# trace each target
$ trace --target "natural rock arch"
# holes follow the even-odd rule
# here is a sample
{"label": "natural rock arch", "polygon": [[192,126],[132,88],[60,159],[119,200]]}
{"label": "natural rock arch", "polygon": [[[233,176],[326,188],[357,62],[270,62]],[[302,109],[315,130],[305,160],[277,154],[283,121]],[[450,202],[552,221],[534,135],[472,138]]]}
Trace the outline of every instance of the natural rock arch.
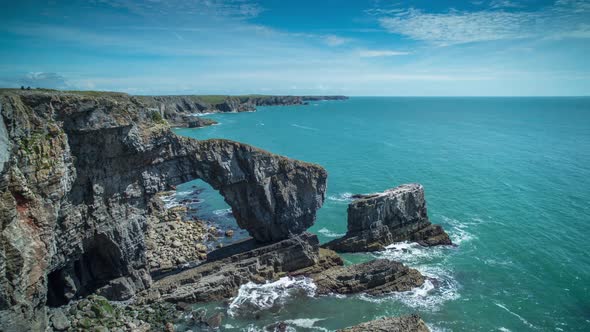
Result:
{"label": "natural rock arch", "polygon": [[[144,288],[151,282],[146,269],[144,233],[150,200],[153,195],[170,187],[197,178],[204,180],[221,193],[232,209],[239,226],[245,229],[259,242],[277,241],[302,232],[314,223],[316,210],[323,204],[326,187],[327,172],[319,166],[286,158],[240,143],[224,140],[197,141],[176,136],[165,123],[158,122],[141,102],[133,97],[114,94],[99,98],[67,94],[24,91],[19,94],[0,95],[1,113],[10,144],[7,159],[0,175],[0,269],[11,274],[0,274],[0,329],[15,330],[44,326],[49,281],[62,284],[68,279],[82,281],[74,292],[74,297],[98,287],[111,287],[110,294],[126,294],[129,287]],[[115,245],[105,268],[114,268],[118,273],[85,280],[75,267],[81,272],[87,268],[84,257],[95,255],[92,244],[98,240]],[[52,294],[58,305],[65,294]]]}

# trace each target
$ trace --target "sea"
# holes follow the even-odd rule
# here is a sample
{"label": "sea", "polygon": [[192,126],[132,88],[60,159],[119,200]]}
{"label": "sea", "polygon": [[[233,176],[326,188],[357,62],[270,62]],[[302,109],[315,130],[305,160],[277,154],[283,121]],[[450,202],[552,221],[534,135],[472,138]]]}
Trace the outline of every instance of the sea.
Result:
{"label": "sea", "polygon": [[[311,230],[323,243],[341,236],[346,232],[346,210],[353,194],[378,192],[407,183],[419,183],[424,186],[429,216],[432,222],[443,226],[456,246],[425,248],[413,243],[395,243],[382,252],[341,255],[348,265],[381,257],[402,262],[430,278],[423,286],[410,291],[377,297],[360,294],[349,296],[317,296],[312,280],[287,278],[261,285],[244,284],[236,297],[225,302],[197,305],[210,313],[224,312],[221,331],[260,331],[276,322],[285,322],[291,331],[331,331],[382,317],[418,313],[433,331],[590,331],[590,98],[580,97],[513,98],[409,97],[353,97],[343,101],[314,101],[306,105],[259,107],[256,112],[206,115],[220,124],[203,128],[175,128],[177,134],[197,139],[222,138],[243,142],[275,153],[321,165],[328,171],[328,188],[325,201]],[[248,235],[239,230],[223,197],[206,184],[198,180],[177,187],[177,201],[199,189],[196,213],[222,228],[237,230],[234,240]]]}

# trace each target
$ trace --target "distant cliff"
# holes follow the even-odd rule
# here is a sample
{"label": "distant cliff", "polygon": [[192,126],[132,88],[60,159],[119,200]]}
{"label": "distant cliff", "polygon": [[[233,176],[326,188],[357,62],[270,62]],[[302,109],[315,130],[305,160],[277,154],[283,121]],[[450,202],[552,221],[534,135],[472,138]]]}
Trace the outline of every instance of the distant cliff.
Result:
{"label": "distant cliff", "polygon": [[344,100],[349,98],[345,96],[282,96],[260,95],[229,96],[217,95],[179,95],[177,96],[136,96],[137,99],[150,108],[154,110],[158,110],[162,115],[171,125],[176,126],[197,127],[203,125],[199,122],[193,122],[194,114],[214,113],[225,112],[248,112],[255,111],[257,106],[303,105],[308,101],[333,100]]}

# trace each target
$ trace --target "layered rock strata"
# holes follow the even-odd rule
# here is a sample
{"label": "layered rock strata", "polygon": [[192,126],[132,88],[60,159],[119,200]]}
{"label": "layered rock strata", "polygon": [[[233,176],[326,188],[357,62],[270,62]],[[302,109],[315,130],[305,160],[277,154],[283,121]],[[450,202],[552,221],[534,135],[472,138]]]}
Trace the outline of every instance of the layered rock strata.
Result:
{"label": "layered rock strata", "polygon": [[384,259],[379,259],[360,264],[330,268],[313,276],[314,281],[317,287],[317,294],[327,294],[331,293],[344,294],[364,293],[375,296],[395,292],[407,291],[420,286],[424,283],[425,279],[417,270],[409,268],[400,263]]}
{"label": "layered rock strata", "polygon": [[410,241],[419,243],[424,246],[445,245],[453,244],[441,226],[432,224],[428,219],[423,185],[417,184],[405,184],[378,194],[366,195],[356,195],[354,201],[348,205],[348,230],[345,236],[327,243],[323,246],[336,251],[345,252],[378,251],[395,242]]}
{"label": "layered rock strata", "polygon": [[414,314],[414,315],[395,317],[388,317],[375,320],[336,331],[339,332],[385,332],[383,331],[392,332],[429,332],[430,330],[425,323],[419,316]]}
{"label": "layered rock strata", "polygon": [[112,299],[124,299],[149,286],[151,281],[147,268],[145,234],[149,203],[152,196],[177,184],[200,178],[219,190],[231,207],[240,226],[247,229],[257,241],[278,241],[300,233],[313,224],[316,211],[323,202],[327,176],[325,170],[318,166],[281,157],[247,145],[224,140],[197,141],[179,137],[172,133],[160,113],[149,108],[137,98],[121,94],[107,94],[100,96],[38,91],[0,91],[0,142],[9,142],[0,148],[0,321],[0,330],[43,330],[47,323],[46,305],[58,306],[78,297],[97,292]]}
{"label": "layered rock strata", "polygon": [[149,303],[159,301],[196,303],[227,299],[236,295],[240,286],[251,281],[260,282],[277,279],[295,271],[313,266],[319,262],[319,244],[317,236],[308,233],[304,233],[298,236],[270,244],[261,245],[252,240],[246,240],[221,249],[211,255],[208,261],[202,265],[162,279],[154,283],[150,289],[140,294],[141,301]]}
{"label": "layered rock strata", "polygon": [[237,294],[240,286],[248,282],[262,283],[268,280],[275,280],[285,276],[306,276],[313,279],[319,295],[364,293],[375,296],[396,292],[407,291],[422,285],[425,279],[417,270],[409,268],[400,263],[382,259],[344,267],[342,259],[333,251],[319,247],[317,236],[306,232],[298,236],[271,244],[261,245],[251,240],[242,241],[210,253],[207,262],[197,267],[164,278],[155,282],[150,289],[140,294],[141,303],[151,303],[159,301],[193,303],[215,301],[231,298]]}

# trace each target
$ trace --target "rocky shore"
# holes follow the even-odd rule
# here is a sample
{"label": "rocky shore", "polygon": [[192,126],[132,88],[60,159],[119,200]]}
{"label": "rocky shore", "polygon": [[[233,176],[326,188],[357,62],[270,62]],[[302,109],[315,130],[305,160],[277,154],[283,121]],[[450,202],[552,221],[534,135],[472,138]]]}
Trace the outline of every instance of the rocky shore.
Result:
{"label": "rocky shore", "polygon": [[[447,244],[448,236],[428,222],[422,186],[417,185],[403,186],[382,194],[361,197],[349,207],[349,231],[343,240],[320,247],[317,236],[308,232],[325,197],[328,173],[320,166],[279,156],[241,143],[225,140],[199,141],[176,136],[162,115],[167,106],[156,109],[149,102],[180,105],[176,97],[134,97],[121,94],[93,95],[32,91],[3,91],[0,95],[0,142],[9,142],[0,167],[0,330],[19,331],[71,330],[120,331],[174,330],[177,322],[188,320],[204,329],[218,328],[223,318],[222,312],[205,313],[193,310],[193,304],[232,299],[245,284],[263,284],[283,278],[305,278],[315,283],[318,295],[366,293],[371,296],[410,290],[423,284],[425,279],[419,272],[400,263],[381,259],[344,267],[344,261],[332,249],[377,250],[390,241],[414,240],[426,244]],[[230,232],[213,228],[204,221],[187,218],[185,206],[164,208],[162,199],[175,185],[200,178],[219,191],[231,208],[239,227],[247,231],[251,237],[226,246],[214,245],[217,237],[232,236]],[[231,111],[253,105],[302,103],[306,97],[251,97],[244,100],[224,100]],[[201,107],[195,99],[184,100],[183,111]],[[400,318],[395,321],[412,329],[412,319]],[[382,321],[373,326],[395,326]]]}

